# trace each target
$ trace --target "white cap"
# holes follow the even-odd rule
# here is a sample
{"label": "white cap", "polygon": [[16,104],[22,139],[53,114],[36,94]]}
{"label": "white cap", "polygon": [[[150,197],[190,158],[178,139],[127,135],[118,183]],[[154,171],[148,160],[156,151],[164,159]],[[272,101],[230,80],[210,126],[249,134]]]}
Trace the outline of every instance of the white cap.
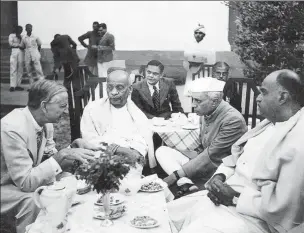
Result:
{"label": "white cap", "polygon": [[204,78],[200,78],[193,81],[189,84],[189,88],[187,93],[184,93],[189,96],[190,96],[194,93],[211,92],[223,92],[224,87],[226,83],[223,81],[221,81],[211,77],[206,77]]}
{"label": "white cap", "polygon": [[200,31],[205,34],[206,34],[205,28],[204,25],[198,24],[198,27],[195,28],[194,33],[196,31]]}

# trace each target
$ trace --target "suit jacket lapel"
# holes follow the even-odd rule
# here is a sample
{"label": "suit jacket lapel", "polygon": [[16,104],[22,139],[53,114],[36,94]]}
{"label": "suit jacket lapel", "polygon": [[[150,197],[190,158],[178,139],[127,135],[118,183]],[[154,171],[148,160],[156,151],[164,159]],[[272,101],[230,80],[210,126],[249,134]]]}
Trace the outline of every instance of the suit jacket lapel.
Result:
{"label": "suit jacket lapel", "polygon": [[103,43],[108,35],[107,33],[100,39],[99,44],[100,45],[104,45],[104,43]]}
{"label": "suit jacket lapel", "polygon": [[143,99],[150,105],[154,108],[154,106],[150,92],[148,85],[145,79],[142,84],[141,92],[142,94]]}
{"label": "suit jacket lapel", "polygon": [[160,79],[159,83],[160,95],[160,105],[161,107],[167,97],[168,92],[169,88],[169,85],[166,84],[163,80],[164,79]]}
{"label": "suit jacket lapel", "polygon": [[46,144],[46,131],[44,126],[43,129],[43,134],[42,138],[41,145],[38,152],[37,153],[37,160],[36,164],[40,164],[43,156]]}
{"label": "suit jacket lapel", "polygon": [[28,139],[27,149],[31,152],[32,156],[33,162],[35,165],[37,162],[37,144],[36,133],[34,125],[30,122],[32,122],[31,116],[28,115],[27,111],[23,111],[28,120],[29,123],[27,129],[28,129],[28,133],[29,141]]}

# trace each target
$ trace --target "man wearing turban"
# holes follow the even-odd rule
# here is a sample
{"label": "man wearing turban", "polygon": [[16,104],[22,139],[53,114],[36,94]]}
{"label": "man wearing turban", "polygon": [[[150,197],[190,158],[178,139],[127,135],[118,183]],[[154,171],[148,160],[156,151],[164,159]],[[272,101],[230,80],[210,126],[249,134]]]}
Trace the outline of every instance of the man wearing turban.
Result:
{"label": "man wearing turban", "polygon": [[[198,26],[194,28],[194,39],[189,43],[185,44],[184,58],[183,67],[187,70],[187,74],[185,84],[184,93],[187,94],[189,86],[189,84],[193,79],[193,74],[197,74],[200,77],[204,77],[204,70],[200,70],[201,65],[212,62],[214,56],[214,52],[210,51],[210,49],[204,45],[203,41],[206,35],[206,31],[204,25],[198,24]],[[186,97],[184,101],[183,105],[185,112],[191,112],[191,101],[192,101],[191,97]],[[207,56],[208,58],[210,60],[207,60]]]}

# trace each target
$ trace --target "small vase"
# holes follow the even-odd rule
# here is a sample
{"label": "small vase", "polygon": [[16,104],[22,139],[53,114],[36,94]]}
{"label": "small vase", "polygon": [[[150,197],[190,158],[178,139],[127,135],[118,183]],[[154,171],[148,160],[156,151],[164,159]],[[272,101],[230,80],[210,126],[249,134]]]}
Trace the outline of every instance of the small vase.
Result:
{"label": "small vase", "polygon": [[103,204],[105,215],[105,219],[101,221],[101,226],[105,227],[109,227],[109,226],[113,225],[113,221],[111,220],[110,219],[111,208],[110,203],[110,192],[106,192],[102,197]]}

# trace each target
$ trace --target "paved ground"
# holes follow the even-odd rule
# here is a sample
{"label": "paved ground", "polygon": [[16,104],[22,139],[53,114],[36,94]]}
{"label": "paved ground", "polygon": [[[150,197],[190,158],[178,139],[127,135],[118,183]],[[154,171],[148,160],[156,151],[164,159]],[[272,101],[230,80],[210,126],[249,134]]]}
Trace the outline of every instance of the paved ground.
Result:
{"label": "paved ground", "polygon": [[1,105],[19,105],[24,106],[27,104],[28,96],[28,92],[26,91],[29,87],[29,85],[22,85],[23,89],[24,88],[26,89],[23,91],[17,91],[11,92],[9,91],[10,85],[1,83]]}
{"label": "paved ground", "polygon": [[[9,91],[10,85],[5,83],[1,83],[1,105],[17,105],[24,106],[27,104],[28,98],[28,94],[27,89],[29,89],[29,84],[22,84],[21,87],[22,87],[26,90],[22,91],[17,91],[11,92]],[[59,82],[60,82],[62,83],[63,82],[59,80]]]}

